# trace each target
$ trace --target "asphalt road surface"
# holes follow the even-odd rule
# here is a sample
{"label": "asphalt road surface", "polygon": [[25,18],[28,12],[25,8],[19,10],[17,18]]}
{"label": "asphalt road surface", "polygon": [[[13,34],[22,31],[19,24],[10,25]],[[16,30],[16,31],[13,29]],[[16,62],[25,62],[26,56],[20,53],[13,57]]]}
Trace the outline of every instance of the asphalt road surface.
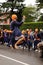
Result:
{"label": "asphalt road surface", "polygon": [[26,48],[23,52],[23,49],[17,49],[19,50],[13,49],[13,50],[8,47],[1,45],[0,46],[0,65],[43,65],[43,59],[40,58],[40,54],[37,52],[31,51],[29,52]]}

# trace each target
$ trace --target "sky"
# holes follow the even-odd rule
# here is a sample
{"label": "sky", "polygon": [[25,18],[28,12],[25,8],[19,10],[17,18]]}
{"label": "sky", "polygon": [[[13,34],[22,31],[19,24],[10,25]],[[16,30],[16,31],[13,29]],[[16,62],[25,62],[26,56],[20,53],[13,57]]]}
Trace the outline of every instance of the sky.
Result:
{"label": "sky", "polygon": [[[30,4],[34,5],[36,0],[25,0],[24,4],[26,4],[26,6],[30,5]],[[5,2],[7,0],[0,0],[0,2]]]}

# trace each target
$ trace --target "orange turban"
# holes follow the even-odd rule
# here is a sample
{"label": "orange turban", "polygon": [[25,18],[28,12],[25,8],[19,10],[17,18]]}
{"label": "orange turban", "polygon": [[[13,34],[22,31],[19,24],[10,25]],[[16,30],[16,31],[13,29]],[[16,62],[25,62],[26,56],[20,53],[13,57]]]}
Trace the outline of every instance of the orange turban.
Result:
{"label": "orange turban", "polygon": [[11,18],[13,19],[11,20],[17,19],[17,15],[15,14],[13,14]]}

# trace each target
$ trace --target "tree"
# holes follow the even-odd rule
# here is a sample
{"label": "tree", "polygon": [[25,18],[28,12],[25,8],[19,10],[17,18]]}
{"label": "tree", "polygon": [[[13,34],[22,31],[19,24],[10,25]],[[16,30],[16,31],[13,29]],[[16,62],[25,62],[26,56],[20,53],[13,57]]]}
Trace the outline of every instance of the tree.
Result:
{"label": "tree", "polygon": [[25,7],[22,14],[26,16],[26,22],[31,22],[35,21],[36,17],[35,12],[36,14],[36,8],[32,6],[28,6],[30,7]]}
{"label": "tree", "polygon": [[[36,0],[37,6],[37,11],[41,11],[42,8],[43,10],[43,0]],[[40,12],[40,17],[38,21],[43,21],[43,13]]]}
{"label": "tree", "polygon": [[37,10],[41,9],[42,7],[43,9],[43,0],[36,0],[37,5],[38,9]]}
{"label": "tree", "polygon": [[39,19],[38,21],[43,21],[43,14]]}
{"label": "tree", "polygon": [[[25,6],[21,3],[25,0],[7,0],[7,2],[2,3],[2,6],[1,7],[6,11],[4,12],[8,13],[8,11],[11,16],[13,13],[17,14],[18,18],[18,21],[21,21],[22,17],[22,11],[24,7]],[[17,11],[14,11],[14,9],[17,9]],[[10,12],[9,10],[10,8]]]}

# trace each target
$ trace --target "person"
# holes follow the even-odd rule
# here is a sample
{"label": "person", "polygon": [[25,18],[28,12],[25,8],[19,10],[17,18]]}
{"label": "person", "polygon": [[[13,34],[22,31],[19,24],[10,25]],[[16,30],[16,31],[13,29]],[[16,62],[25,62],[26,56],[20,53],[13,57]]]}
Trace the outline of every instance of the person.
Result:
{"label": "person", "polygon": [[41,41],[41,42],[37,44],[38,50],[39,48],[41,53],[40,58],[43,58],[43,41]]}
{"label": "person", "polygon": [[41,43],[41,38],[37,28],[36,27],[34,34],[34,50],[37,50],[37,45],[40,41]]}
{"label": "person", "polygon": [[9,35],[6,28],[5,30],[4,28],[4,43],[9,43]]}
{"label": "person", "polygon": [[41,37],[41,41],[43,41],[43,28],[42,30],[41,28],[39,33]]}
{"label": "person", "polygon": [[[17,15],[15,14],[13,14],[11,18],[12,18],[11,24],[10,25],[10,29],[13,31],[12,34],[10,41],[10,45],[12,48],[12,46],[16,48],[17,50],[18,48],[18,46],[16,45],[20,44],[21,41],[24,40],[24,37],[21,32],[19,28],[23,23],[25,21],[25,17],[24,15],[21,22],[18,22],[17,19]],[[15,40],[17,40],[16,44],[15,41]]]}
{"label": "person", "polygon": [[4,36],[3,29],[1,29],[0,32],[0,40],[2,46],[4,43]]}

